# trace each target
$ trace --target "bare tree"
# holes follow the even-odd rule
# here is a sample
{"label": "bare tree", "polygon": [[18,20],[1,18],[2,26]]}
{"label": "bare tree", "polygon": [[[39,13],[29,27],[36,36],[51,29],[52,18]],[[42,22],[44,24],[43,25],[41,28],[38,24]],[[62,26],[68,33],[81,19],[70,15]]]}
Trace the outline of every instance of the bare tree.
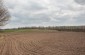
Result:
{"label": "bare tree", "polygon": [[0,0],[0,27],[5,25],[9,19],[10,16],[8,11],[4,5],[3,6],[3,2],[4,1]]}

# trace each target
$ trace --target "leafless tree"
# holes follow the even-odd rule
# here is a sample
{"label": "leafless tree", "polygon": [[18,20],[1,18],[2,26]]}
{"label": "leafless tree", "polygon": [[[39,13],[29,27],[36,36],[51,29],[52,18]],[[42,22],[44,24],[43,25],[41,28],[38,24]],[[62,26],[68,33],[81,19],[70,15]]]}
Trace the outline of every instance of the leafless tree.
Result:
{"label": "leafless tree", "polygon": [[3,0],[0,0],[0,27],[5,25],[9,19],[10,17],[9,13],[5,6],[3,4]]}

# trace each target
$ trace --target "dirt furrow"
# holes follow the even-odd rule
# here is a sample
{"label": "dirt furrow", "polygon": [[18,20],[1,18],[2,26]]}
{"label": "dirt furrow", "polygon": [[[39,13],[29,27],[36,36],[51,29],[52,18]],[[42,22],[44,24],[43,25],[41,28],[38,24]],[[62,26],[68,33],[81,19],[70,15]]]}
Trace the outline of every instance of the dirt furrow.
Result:
{"label": "dirt furrow", "polygon": [[20,34],[16,33],[11,33],[5,34],[3,40],[0,40],[0,55],[85,55],[85,33],[81,33],[77,32],[79,33],[75,32],[61,32],[63,33],[59,32],[60,33],[56,32],[58,33],[54,32],[49,33],[51,32],[46,33],[48,32],[44,33],[46,32],[40,32],[42,33],[35,32],[37,33],[20,33],[22,34],[18,33]]}

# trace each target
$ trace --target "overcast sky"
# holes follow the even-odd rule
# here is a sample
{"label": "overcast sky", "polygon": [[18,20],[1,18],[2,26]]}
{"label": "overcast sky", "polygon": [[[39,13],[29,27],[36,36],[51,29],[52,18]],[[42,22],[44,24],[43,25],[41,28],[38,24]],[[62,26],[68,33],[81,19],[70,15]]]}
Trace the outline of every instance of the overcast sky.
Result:
{"label": "overcast sky", "polygon": [[3,27],[5,28],[12,28],[16,27],[31,26],[56,26],[67,25],[65,26],[70,25],[85,25],[85,0],[4,0],[5,2],[6,7],[7,7],[11,15],[11,19],[10,20],[6,26]]}

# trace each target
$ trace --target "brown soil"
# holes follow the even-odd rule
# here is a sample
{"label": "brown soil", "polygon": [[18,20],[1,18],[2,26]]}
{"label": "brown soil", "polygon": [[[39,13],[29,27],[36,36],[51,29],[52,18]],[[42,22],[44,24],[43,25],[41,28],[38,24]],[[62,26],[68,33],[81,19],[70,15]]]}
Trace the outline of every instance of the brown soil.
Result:
{"label": "brown soil", "polygon": [[85,33],[81,32],[57,32],[53,31],[55,32],[51,31],[53,32],[32,32],[26,33],[28,32],[20,33],[9,33],[1,34],[0,41],[0,55],[85,55]]}

